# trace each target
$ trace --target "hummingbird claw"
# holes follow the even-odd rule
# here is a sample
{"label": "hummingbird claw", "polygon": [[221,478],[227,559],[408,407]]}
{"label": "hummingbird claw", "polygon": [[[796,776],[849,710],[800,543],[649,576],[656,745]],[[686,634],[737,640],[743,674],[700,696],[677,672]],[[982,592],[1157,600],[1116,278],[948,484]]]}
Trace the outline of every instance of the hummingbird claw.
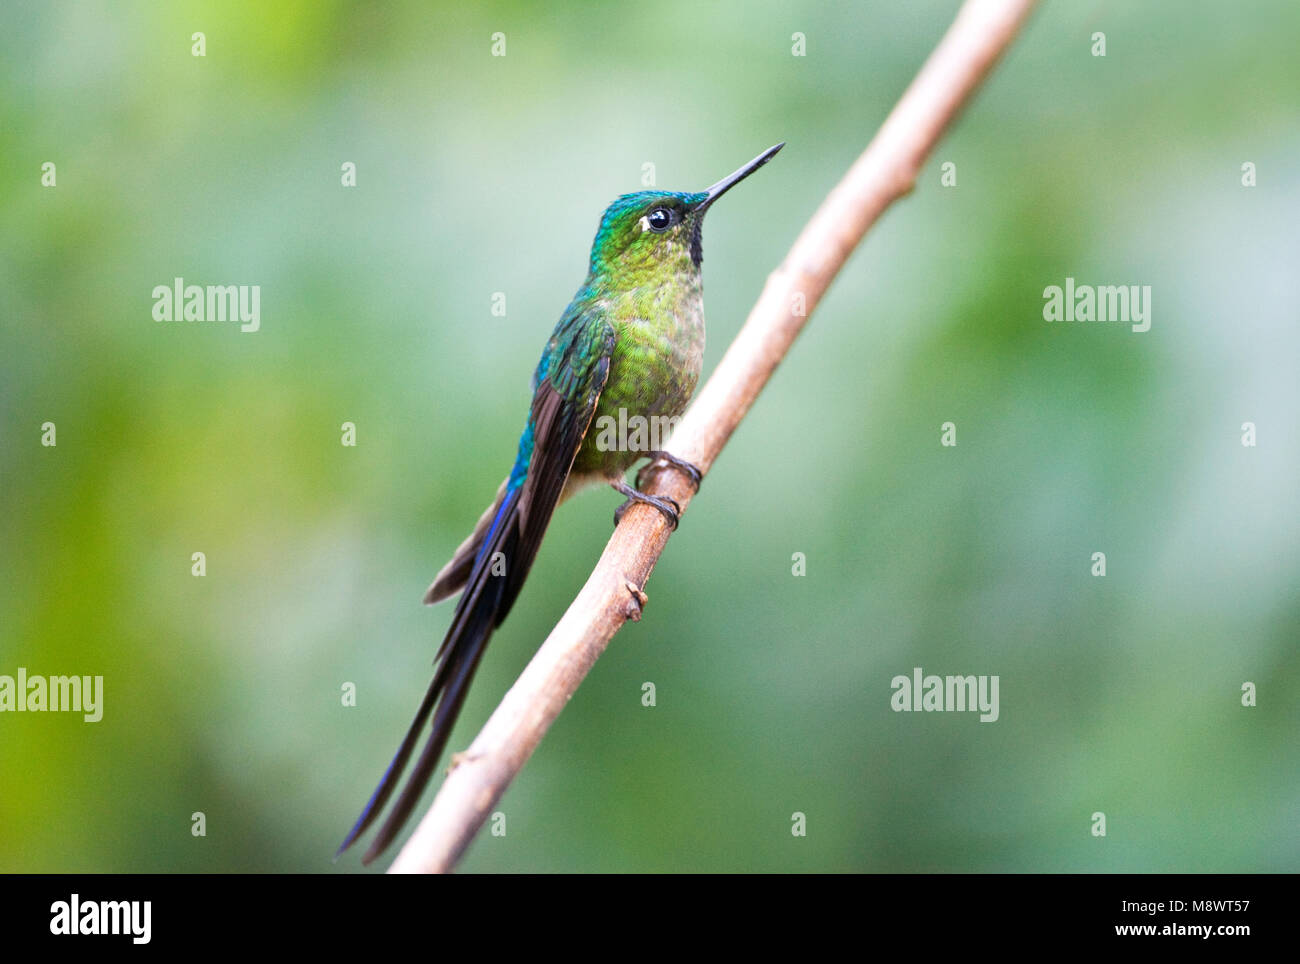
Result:
{"label": "hummingbird claw", "polygon": [[668,497],[650,495],[633,488],[620,479],[611,481],[611,486],[628,500],[616,509],[614,517],[616,527],[620,524],[622,516],[633,503],[639,502],[653,506],[661,512],[674,530],[678,526],[681,510],[680,504]]}
{"label": "hummingbird claw", "polygon": [[656,467],[658,463],[663,463],[678,470],[688,477],[697,493],[700,488],[703,474],[699,468],[692,463],[665,451],[654,450],[643,454],[651,461],[638,471],[636,485],[638,489],[642,488],[642,477],[646,471]]}

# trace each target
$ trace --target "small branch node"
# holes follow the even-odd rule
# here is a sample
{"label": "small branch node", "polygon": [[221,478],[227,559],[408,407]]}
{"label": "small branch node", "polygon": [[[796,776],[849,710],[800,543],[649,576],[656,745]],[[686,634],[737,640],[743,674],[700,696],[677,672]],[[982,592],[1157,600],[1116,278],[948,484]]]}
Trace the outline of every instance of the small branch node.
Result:
{"label": "small branch node", "polygon": [[632,621],[640,621],[645,606],[648,601],[648,595],[631,580],[625,579],[625,585],[631,595],[624,605],[623,614],[626,619]]}

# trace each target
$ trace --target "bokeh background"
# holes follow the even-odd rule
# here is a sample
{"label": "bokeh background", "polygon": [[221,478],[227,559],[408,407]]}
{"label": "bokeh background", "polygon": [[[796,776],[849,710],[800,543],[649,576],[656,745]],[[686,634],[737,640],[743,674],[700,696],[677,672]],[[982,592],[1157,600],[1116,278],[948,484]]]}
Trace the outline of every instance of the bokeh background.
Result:
{"label": "bokeh background", "polygon": [[[599,212],[654,163],[659,187],[698,190],[780,139],[789,147],[710,214],[704,245],[710,371],[805,219],[869,139],[951,20],[957,2],[637,4],[15,3],[0,34],[0,479],[5,507],[0,559],[0,673],[103,674],[105,718],[92,726],[73,714],[0,715],[0,871],[360,871],[358,857],[330,858],[386,765],[423,691],[452,607],[422,608],[420,594],[480,513],[512,459],[540,346],[582,277]],[[711,474],[650,582],[647,618],[619,634],[503,802],[507,836],[480,836],[463,867],[475,871],[1293,871],[1300,867],[1298,388],[1300,6],[1278,3],[1046,4],[923,172],[856,254]],[[490,648],[451,744],[463,749],[585,579],[608,537],[617,495],[592,491],[559,511],[526,590]],[[1001,719],[890,711],[890,680],[915,668],[1001,676]],[[1078,282],[1153,286],[1152,330],[1043,322],[1043,287]],[[153,322],[151,289],[180,276],[195,284],[260,284],[262,328]],[[958,447],[939,446],[942,422],[957,423]],[[1241,707],[1242,682],[1258,685],[1259,707]],[[940,187],[942,162],[957,164],[957,187]],[[42,422],[57,423],[57,447],[41,447]],[[357,447],[340,445],[342,422],[357,424]],[[1092,552],[1107,553],[1107,576],[1090,575]],[[56,162],[57,187],[40,186],[43,162]],[[191,576],[192,552],[206,552],[207,576]],[[206,814],[207,837],[190,835],[192,812]],[[1244,421],[1257,424],[1258,446],[1240,444]],[[1093,812],[1107,814],[1107,837],[1090,834]],[[1242,187],[1242,163],[1257,165],[1258,186]],[[657,707],[641,706],[643,682],[656,683]],[[807,837],[791,835],[793,812],[807,814]],[[206,57],[191,56],[192,32],[205,32]]]}

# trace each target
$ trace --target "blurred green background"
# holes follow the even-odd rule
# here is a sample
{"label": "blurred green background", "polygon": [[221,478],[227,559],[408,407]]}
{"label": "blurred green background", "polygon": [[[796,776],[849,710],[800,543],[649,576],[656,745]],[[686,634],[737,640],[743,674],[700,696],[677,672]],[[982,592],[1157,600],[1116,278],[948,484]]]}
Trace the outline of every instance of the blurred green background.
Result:
{"label": "blurred green background", "polygon": [[[654,164],[659,188],[699,190],[780,139],[789,147],[711,214],[704,238],[709,373],[806,218],[872,135],[951,20],[957,2],[487,5],[299,3],[17,3],[0,38],[0,403],[4,536],[0,554],[0,673],[104,675],[104,720],[89,725],[73,714],[0,714],[0,871],[359,871],[359,858],[329,859],[378,779],[423,693],[452,606],[424,609],[419,596],[475,520],[512,460],[540,347],[582,277],[599,212]],[[650,581],[646,619],[619,634],[502,803],[507,835],[479,837],[463,866],[472,871],[1293,871],[1300,867],[1300,599],[1297,595],[1300,359],[1299,7],[1283,3],[1047,4],[925,167],[914,194],[892,209],[854,257],[718,463]],[[524,594],[488,651],[451,745],[463,749],[583,582],[608,538],[616,494],[592,491],[560,509]],[[180,276],[192,283],[261,285],[261,329],[152,321],[152,288]],[[890,680],[919,666],[928,673],[1000,675],[1001,718],[892,712]],[[1152,285],[1152,330],[1043,322],[1043,287],[1079,283]],[[957,423],[957,448],[939,446],[942,422]],[[1259,686],[1258,708],[1240,706],[1243,681]],[[957,187],[940,187],[942,162],[957,164]],[[1258,447],[1242,447],[1242,422],[1257,423]],[[1107,553],[1106,578],[1090,575],[1092,552]],[[44,421],[57,423],[57,447],[39,444]],[[342,422],[357,424],[357,447],[340,445]],[[57,187],[40,186],[43,162],[57,164]],[[191,576],[192,552],[207,553],[207,576]],[[1257,165],[1258,187],[1241,186],[1242,163]],[[1107,837],[1090,835],[1093,812],[1107,814]],[[192,812],[206,814],[207,837],[190,835]],[[206,57],[191,56],[192,32],[206,33]],[[1093,31],[1106,32],[1107,56],[1091,55]],[[643,682],[656,683],[657,707],[641,706]],[[793,812],[807,814],[807,837],[791,835]],[[343,683],[356,683],[358,706],[341,706]]]}

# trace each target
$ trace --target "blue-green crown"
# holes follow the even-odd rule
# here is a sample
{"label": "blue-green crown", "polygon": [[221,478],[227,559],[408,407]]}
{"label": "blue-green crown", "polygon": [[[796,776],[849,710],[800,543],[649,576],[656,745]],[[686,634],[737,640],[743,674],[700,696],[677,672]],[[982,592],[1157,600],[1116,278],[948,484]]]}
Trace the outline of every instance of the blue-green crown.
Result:
{"label": "blue-green crown", "polygon": [[[591,268],[593,272],[599,270],[603,257],[612,251],[622,250],[628,243],[633,232],[640,234],[639,220],[651,208],[659,204],[675,207],[682,211],[684,222],[693,209],[708,198],[708,193],[671,192],[667,191],[643,191],[620,196],[606,208],[594,239],[591,254]],[[692,233],[698,236],[698,225],[695,225]]]}

